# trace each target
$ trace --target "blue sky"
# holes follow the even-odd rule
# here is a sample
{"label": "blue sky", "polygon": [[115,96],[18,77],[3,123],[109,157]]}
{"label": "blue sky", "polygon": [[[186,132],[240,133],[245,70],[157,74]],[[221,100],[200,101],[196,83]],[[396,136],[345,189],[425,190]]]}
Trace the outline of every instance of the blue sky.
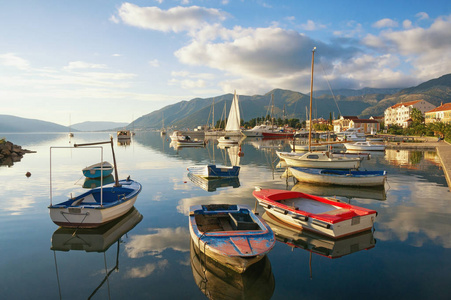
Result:
{"label": "blue sky", "polygon": [[315,46],[315,89],[328,89],[328,82],[332,89],[374,87],[409,87],[451,72],[451,0],[414,1],[402,0],[380,1],[226,0],[150,0],[144,1],[84,0],[72,1],[52,0],[0,1],[0,113],[49,121],[64,125],[88,121],[109,121],[128,122],[170,104],[197,97],[206,98],[234,92],[243,95],[263,94],[277,88],[309,93],[311,52]]}

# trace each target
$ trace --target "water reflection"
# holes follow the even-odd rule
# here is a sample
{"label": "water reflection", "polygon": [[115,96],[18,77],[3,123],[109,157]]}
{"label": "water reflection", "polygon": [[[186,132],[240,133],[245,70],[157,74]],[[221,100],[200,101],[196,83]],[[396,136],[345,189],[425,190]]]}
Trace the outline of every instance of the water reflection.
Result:
{"label": "water reflection", "polygon": [[239,179],[238,177],[226,178],[221,178],[207,179],[199,176],[193,175],[193,174],[189,172],[187,176],[194,184],[207,191],[210,192],[216,191],[219,188],[225,188],[229,187],[238,188],[240,185]]}
{"label": "water reflection", "polygon": [[[134,228],[144,218],[134,206],[128,213],[118,219],[98,228],[92,229],[83,229],[59,228],[53,233],[51,241],[51,248],[54,252],[55,265],[58,282],[58,286],[60,298],[62,298],[62,287],[59,276],[59,269],[56,255],[56,251],[62,251],[66,252],[73,251],[98,252],[103,253],[105,265],[104,276],[103,280],[100,282],[89,296],[88,299],[95,295],[104,283],[108,281],[110,276],[113,271],[119,271],[119,253],[121,241],[121,237]],[[115,243],[117,243],[117,252],[114,266],[109,271],[107,266],[105,252]],[[70,270],[61,270],[70,272]]]}
{"label": "water reflection", "polygon": [[358,187],[336,186],[315,185],[310,183],[298,182],[293,186],[291,190],[313,195],[325,197],[328,196],[333,197],[337,197],[346,198],[348,201],[354,198],[361,198],[375,200],[386,201],[386,194],[385,187]]}
{"label": "water reflection", "polygon": [[333,259],[348,255],[363,250],[368,250],[375,247],[376,241],[371,230],[367,231],[339,239],[333,239],[308,231],[302,231],[296,230],[289,225],[282,222],[266,212],[261,216],[270,226],[276,236],[276,240],[293,248],[300,248],[319,255]]}
{"label": "water reflection", "polygon": [[196,284],[202,292],[206,295],[208,299],[270,299],[274,293],[275,285],[275,281],[270,262],[268,257],[266,256],[258,262],[253,265],[243,273],[234,272],[218,263],[200,252],[191,240],[190,245],[191,266],[194,279]]}
{"label": "water reflection", "polygon": [[[83,183],[82,187],[87,189],[91,189],[102,186],[101,185],[101,179],[99,178],[90,178],[86,177]],[[114,182],[114,177],[113,175],[109,175],[105,177],[103,177],[103,185],[109,184]]]}

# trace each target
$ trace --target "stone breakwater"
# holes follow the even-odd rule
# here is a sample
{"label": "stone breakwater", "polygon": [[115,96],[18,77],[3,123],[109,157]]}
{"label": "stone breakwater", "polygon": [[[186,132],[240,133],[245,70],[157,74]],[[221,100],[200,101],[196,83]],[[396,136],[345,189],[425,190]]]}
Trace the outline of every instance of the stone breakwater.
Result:
{"label": "stone breakwater", "polygon": [[0,140],[0,165],[3,165],[12,166],[14,162],[19,162],[26,153],[35,153],[35,151],[31,151],[26,149],[22,149],[22,147],[14,144],[8,141]]}

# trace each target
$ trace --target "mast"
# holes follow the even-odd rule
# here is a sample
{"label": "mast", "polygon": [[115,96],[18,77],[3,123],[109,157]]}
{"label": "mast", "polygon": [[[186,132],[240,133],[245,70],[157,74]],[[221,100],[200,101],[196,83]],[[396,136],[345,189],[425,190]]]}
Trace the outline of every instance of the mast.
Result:
{"label": "mast", "polygon": [[312,51],[312,55],[311,72],[311,77],[310,96],[310,113],[309,120],[310,118],[309,127],[309,138],[308,149],[309,153],[311,151],[312,127],[312,102],[313,86],[313,82],[314,64],[314,55],[316,48],[315,46]]}

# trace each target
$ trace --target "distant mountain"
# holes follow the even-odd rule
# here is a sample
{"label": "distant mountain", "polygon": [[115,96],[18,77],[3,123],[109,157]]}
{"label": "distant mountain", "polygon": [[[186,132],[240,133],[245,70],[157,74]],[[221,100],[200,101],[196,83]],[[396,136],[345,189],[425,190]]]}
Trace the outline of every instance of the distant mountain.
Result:
{"label": "distant mountain", "polygon": [[120,128],[126,127],[129,123],[113,122],[93,122],[87,121],[89,122],[85,122],[74,124],[70,127],[79,131],[97,131],[114,130]]}
{"label": "distant mountain", "polygon": [[0,132],[8,133],[21,132],[70,132],[68,127],[53,123],[34,119],[29,119],[8,115],[0,115]]}
{"label": "distant mountain", "polygon": [[329,90],[324,90],[314,91],[314,96],[316,97],[320,97],[326,95],[332,95],[332,93],[336,96],[352,97],[356,97],[370,95],[390,95],[398,92],[402,89],[400,88],[365,88],[357,90],[351,89],[343,89],[333,90],[332,92]]}

